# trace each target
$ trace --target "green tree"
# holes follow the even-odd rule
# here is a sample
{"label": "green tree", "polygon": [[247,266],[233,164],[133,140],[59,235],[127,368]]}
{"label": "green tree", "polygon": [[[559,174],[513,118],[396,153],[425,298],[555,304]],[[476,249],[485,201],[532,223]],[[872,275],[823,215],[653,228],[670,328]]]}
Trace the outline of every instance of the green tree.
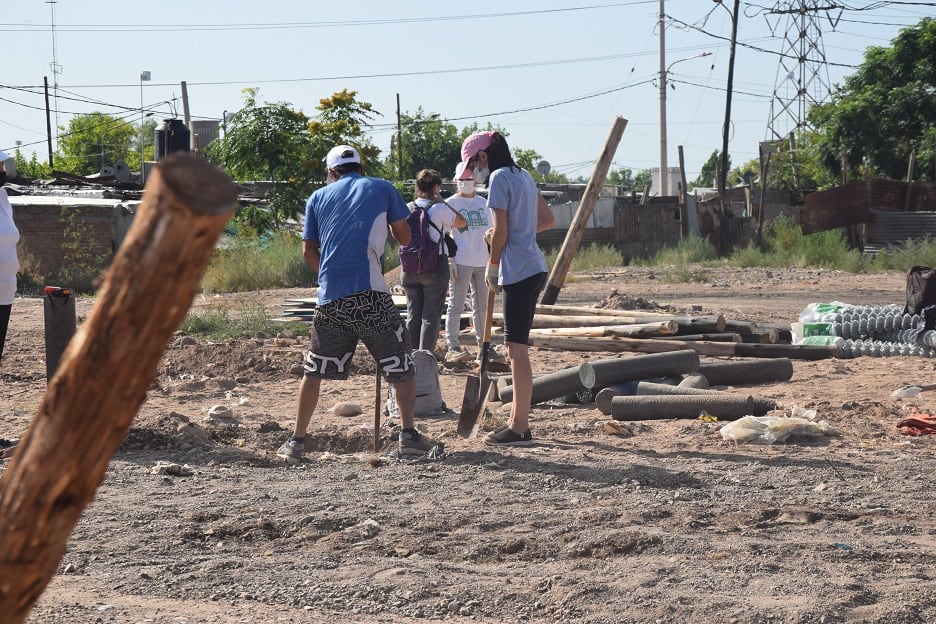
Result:
{"label": "green tree", "polygon": [[245,207],[239,210],[237,218],[255,230],[262,231],[301,214],[308,197],[326,178],[325,155],[334,145],[351,144],[360,151],[365,168],[380,170],[379,151],[364,134],[369,120],[376,114],[369,103],[357,101],[355,91],[344,90],[320,101],[314,120],[287,102],[258,102],[258,88],[244,90],[244,106],[226,120],[221,138],[206,147],[206,157],[226,169],[233,178],[240,181],[263,180],[272,183],[265,208]]}
{"label": "green tree", "polygon": [[140,144],[143,143],[143,161],[151,161],[155,160],[155,131],[158,124],[153,117],[149,116],[144,119],[141,133],[139,124],[136,125],[136,130],[131,141],[131,155],[127,161],[131,165],[131,169],[135,169],[140,166]]}
{"label": "green tree", "polygon": [[905,177],[911,152],[916,151],[918,179],[934,180],[934,151],[936,147],[936,61],[936,19],[924,18],[917,25],[901,30],[890,47],[869,47],[857,71],[845,79],[844,84],[837,89],[829,103],[811,108],[809,118],[812,126],[819,131],[819,148],[825,166],[836,175],[841,173],[843,159],[856,175],[882,175],[898,179]]}
{"label": "green tree", "polygon": [[634,189],[641,192],[649,187],[652,178],[651,169],[643,169],[636,174],[634,178]]}
{"label": "green tree", "polygon": [[[838,181],[832,173],[823,163],[822,155],[818,147],[818,133],[812,131],[800,132],[797,139],[792,145],[790,141],[779,141],[775,143],[776,150],[770,156],[766,188],[788,191],[794,199],[803,193],[831,188],[837,185]],[[753,159],[731,174],[742,178],[746,172],[752,180],[759,177],[761,164],[758,159]]]}
{"label": "green tree", "polygon": [[205,149],[206,157],[222,166],[237,181],[265,180],[273,184],[267,199],[267,211],[247,210],[238,215],[260,232],[299,214],[312,188],[312,172],[314,168],[314,157],[307,130],[309,119],[304,113],[285,102],[257,102],[258,88],[249,88],[244,90],[244,106],[226,120],[223,136]]}
{"label": "green tree", "polygon": [[309,121],[307,129],[311,139],[313,159],[310,169],[317,180],[324,180],[327,173],[324,159],[330,149],[336,145],[347,144],[356,148],[361,155],[363,167],[369,175],[385,177],[385,172],[379,158],[380,151],[371,141],[367,135],[367,130],[371,125],[371,120],[379,114],[371,104],[357,99],[357,91],[345,89],[319,101],[315,118]]}
{"label": "green tree", "polygon": [[[690,189],[695,187],[710,188],[716,187],[717,183],[717,171],[720,166],[721,152],[715,149],[703,165],[699,175],[693,182],[689,183]],[[728,161],[729,170],[730,172],[731,159],[729,154]],[[730,176],[728,184],[730,187]]]}
{"label": "green tree", "polygon": [[633,191],[642,192],[650,180],[650,170],[641,170],[635,175],[632,169],[624,167],[610,170],[607,177],[606,185],[618,187],[623,192]]}
{"label": "green tree", "polygon": [[21,175],[32,178],[42,178],[50,175],[51,169],[46,162],[39,162],[36,152],[32,152],[31,158],[27,161],[18,148],[14,154],[14,158],[18,175]]}
{"label": "green tree", "polygon": [[[402,130],[401,137],[395,134],[391,140],[390,152],[384,163],[384,170],[394,179],[402,180],[413,179],[420,170],[427,168],[437,170],[444,179],[450,179],[454,174],[454,169],[460,159],[460,146],[465,134],[460,133],[455,125],[442,119],[438,113],[426,113],[420,106],[414,113],[401,113],[400,120]],[[402,175],[399,162],[402,151]]]}
{"label": "green tree", "polygon": [[58,150],[55,156],[55,168],[83,176],[100,171],[103,165],[113,165],[121,159],[129,163],[137,161],[131,155],[131,146],[135,133],[133,124],[97,111],[86,115],[76,115],[69,122],[68,126],[59,128]]}
{"label": "green tree", "polygon": [[568,177],[564,174],[559,173],[555,171],[551,171],[544,176],[537,171],[536,166],[542,159],[541,155],[533,149],[527,149],[519,147],[511,147],[511,152],[517,165],[528,171],[537,182],[556,184],[569,184]]}

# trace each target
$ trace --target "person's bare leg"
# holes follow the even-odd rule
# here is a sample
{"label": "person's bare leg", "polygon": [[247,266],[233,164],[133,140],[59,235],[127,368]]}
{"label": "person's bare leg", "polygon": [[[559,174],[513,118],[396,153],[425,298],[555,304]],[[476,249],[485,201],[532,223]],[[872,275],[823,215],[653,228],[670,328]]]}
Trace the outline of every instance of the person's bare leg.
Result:
{"label": "person's bare leg", "polygon": [[510,361],[513,385],[513,400],[508,424],[515,433],[524,434],[529,428],[529,421],[530,403],[532,396],[532,369],[529,354],[529,349],[528,345],[510,342],[506,342],[508,357]]}
{"label": "person's bare leg", "polygon": [[407,429],[415,427],[415,421],[414,417],[415,407],[415,379],[412,378],[406,381],[393,384],[396,402],[400,413],[402,428]]}
{"label": "person's bare leg", "polygon": [[300,384],[296,407],[296,415],[293,436],[297,438],[303,438],[318,402],[321,383],[321,377],[303,376]]}

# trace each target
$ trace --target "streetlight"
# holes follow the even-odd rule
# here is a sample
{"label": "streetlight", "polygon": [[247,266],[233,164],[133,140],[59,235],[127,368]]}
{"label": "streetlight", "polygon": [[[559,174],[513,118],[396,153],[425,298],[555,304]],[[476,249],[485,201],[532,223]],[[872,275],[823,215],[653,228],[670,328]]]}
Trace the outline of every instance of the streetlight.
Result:
{"label": "streetlight", "polygon": [[687,60],[708,56],[713,53],[707,51],[703,52],[677,60],[669,64],[669,66],[664,66],[665,60],[663,54],[666,52],[661,48],[660,79],[660,196],[666,196],[668,192],[667,138],[666,99],[667,74],[674,65]]}
{"label": "streetlight", "polygon": [[141,181],[144,177],[144,142],[145,138],[144,131],[144,111],[143,88],[143,82],[151,80],[151,71],[141,71],[140,76],[140,109],[141,117],[140,140],[140,153],[141,175]]}

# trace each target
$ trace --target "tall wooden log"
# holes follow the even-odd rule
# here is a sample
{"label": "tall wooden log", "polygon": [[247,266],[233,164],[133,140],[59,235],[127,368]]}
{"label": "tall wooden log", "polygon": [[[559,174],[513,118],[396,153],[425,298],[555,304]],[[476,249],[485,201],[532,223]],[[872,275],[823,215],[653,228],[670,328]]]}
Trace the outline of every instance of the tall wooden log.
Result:
{"label": "tall wooden log", "polygon": [[72,530],[103,479],[108,462],[124,438],[152,380],[169,339],[189,309],[217,239],[235,208],[237,189],[226,174],[185,152],[166,156],[149,178],[144,198],[130,230],[110,268],[92,312],[73,337],[29,427],[0,483],[0,620],[9,623],[22,623],[56,571]]}
{"label": "tall wooden log", "polygon": [[552,304],[556,302],[560,290],[563,285],[570,266],[578,250],[590,217],[602,189],[616,150],[627,124],[627,120],[619,116],[614,121],[610,129],[604,145],[584,191],[578,207],[548,278],[541,300],[543,304]]}
{"label": "tall wooden log", "polygon": [[598,338],[580,337],[547,337],[531,335],[528,343],[535,347],[582,351],[657,353],[690,349],[701,355],[721,357],[734,356],[742,357],[781,358],[808,360],[828,359],[837,356],[839,352],[838,347],[831,346],[730,343],[722,343],[702,341],[692,341],[603,337]]}

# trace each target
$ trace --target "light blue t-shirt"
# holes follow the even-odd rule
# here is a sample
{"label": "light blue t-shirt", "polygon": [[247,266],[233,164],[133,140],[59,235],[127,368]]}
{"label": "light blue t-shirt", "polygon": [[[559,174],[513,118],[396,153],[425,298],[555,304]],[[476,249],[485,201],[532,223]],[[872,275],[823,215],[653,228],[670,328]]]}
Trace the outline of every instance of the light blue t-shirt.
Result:
{"label": "light blue t-shirt", "polygon": [[539,192],[531,175],[521,167],[504,167],[496,169],[489,177],[487,206],[492,209],[502,209],[507,211],[508,236],[506,245],[502,253],[499,272],[499,284],[506,285],[516,283],[539,273],[548,272],[548,267],[543,252],[537,245],[536,234]]}
{"label": "light blue t-shirt", "polygon": [[382,272],[381,259],[386,246],[388,224],[406,218],[410,211],[396,188],[386,180],[350,173],[342,176],[335,182],[315,191],[306,202],[303,241],[318,241],[321,255],[319,275],[318,303],[323,305],[354,293],[369,290],[387,292],[388,288]]}

